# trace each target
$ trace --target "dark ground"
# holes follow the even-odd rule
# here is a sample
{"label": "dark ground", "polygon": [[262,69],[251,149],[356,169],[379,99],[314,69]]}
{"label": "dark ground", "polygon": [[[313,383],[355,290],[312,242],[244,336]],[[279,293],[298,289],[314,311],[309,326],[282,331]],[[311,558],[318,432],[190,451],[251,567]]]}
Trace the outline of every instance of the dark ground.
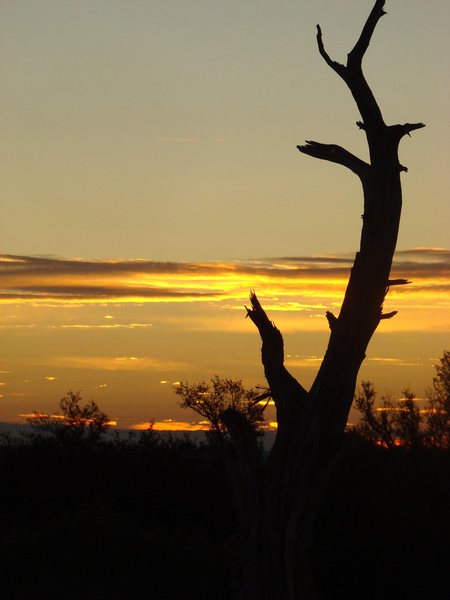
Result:
{"label": "dark ground", "polygon": [[[234,571],[230,547],[237,530],[231,492],[221,463],[214,449],[188,440],[164,440],[152,434],[130,440],[62,445],[54,440],[36,439],[31,443],[3,443],[0,447],[0,599],[187,599],[230,599]],[[448,565],[449,521],[449,454],[432,450],[409,452],[402,450],[389,451],[353,440],[351,453],[336,472],[318,522],[315,551],[315,568],[323,599],[410,598],[443,599],[449,597]]]}

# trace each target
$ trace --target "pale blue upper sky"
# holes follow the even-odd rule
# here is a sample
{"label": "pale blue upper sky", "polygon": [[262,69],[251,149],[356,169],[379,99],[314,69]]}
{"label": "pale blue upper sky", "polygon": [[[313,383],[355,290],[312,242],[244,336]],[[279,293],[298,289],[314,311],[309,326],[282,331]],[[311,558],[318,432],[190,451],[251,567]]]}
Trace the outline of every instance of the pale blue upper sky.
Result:
{"label": "pale blue upper sky", "polygon": [[[334,58],[344,62],[373,4],[373,0],[189,0],[1,0],[0,5],[1,94],[0,98],[2,215],[0,229],[3,252],[90,257],[140,257],[181,260],[202,260],[355,251],[358,245],[362,204],[359,182],[342,168],[298,154],[295,145],[309,139],[341,144],[364,157],[366,153],[364,135],[354,125],[359,116],[346,86],[323,62],[316,49],[315,24],[321,24],[327,49]],[[365,60],[365,71],[388,122],[424,121],[428,126],[402,143],[401,160],[411,171],[403,176],[405,204],[398,246],[448,246],[449,201],[449,50],[448,31],[450,8],[449,0],[387,0],[387,15],[380,21]]]}

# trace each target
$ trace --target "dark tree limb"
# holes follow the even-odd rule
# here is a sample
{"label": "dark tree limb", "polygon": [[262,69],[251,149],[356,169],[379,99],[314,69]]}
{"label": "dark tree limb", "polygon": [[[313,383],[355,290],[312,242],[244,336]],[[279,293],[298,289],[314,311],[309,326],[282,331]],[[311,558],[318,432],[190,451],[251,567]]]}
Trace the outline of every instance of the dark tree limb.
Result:
{"label": "dark tree limb", "polygon": [[347,82],[347,78],[349,78],[349,74],[352,70],[361,69],[363,57],[367,49],[376,26],[380,18],[386,13],[383,9],[386,0],[377,0],[369,16],[358,40],[354,47],[348,55],[346,66],[331,59],[324,46],[322,33],[320,25],[317,25],[317,41],[319,52],[329,66]]}
{"label": "dark tree limb", "polygon": [[362,59],[368,47],[378,21],[386,13],[383,9],[386,0],[377,0],[369,16],[357,42],[348,55],[346,66],[332,60],[325,50],[320,25],[317,26],[317,41],[320,54],[328,65],[345,81],[355,100],[363,120],[358,122],[358,126],[366,132],[372,164],[382,162],[384,148],[380,147],[379,141],[373,134],[373,128],[386,127],[383,120],[381,111],[375,98],[363,75],[362,68]]}
{"label": "dark tree limb", "polygon": [[410,133],[415,130],[420,129],[425,127],[425,123],[419,122],[421,123],[407,123],[403,124],[393,125],[389,127],[389,131],[392,137],[397,143],[406,135],[410,136]]}
{"label": "dark tree limb", "polygon": [[334,329],[336,325],[338,320],[334,314],[332,312],[328,311],[326,312],[326,316],[329,326],[330,330],[332,330]]}
{"label": "dark tree limb", "polygon": [[391,311],[393,312],[386,313],[382,313],[380,316],[380,320],[385,320],[390,319],[397,315],[398,313],[398,311]]}
{"label": "dark tree limb", "polygon": [[388,287],[400,285],[405,285],[410,284],[413,282],[406,280],[408,279],[395,279],[393,280],[389,279],[388,282]]}
{"label": "dark tree limb", "polygon": [[319,52],[327,64],[339,75],[345,80],[346,68],[343,64],[336,61],[332,60],[326,51],[324,47],[321,28],[319,24],[317,26],[317,41]]}
{"label": "dark tree limb", "polygon": [[251,308],[246,307],[247,315],[252,321],[258,329],[262,340],[266,345],[263,351],[263,365],[267,364],[269,368],[275,368],[284,363],[284,350],[282,337],[280,332],[268,318],[255,293],[251,291],[250,296]]}
{"label": "dark tree limb", "polygon": [[369,165],[345,149],[338,145],[332,144],[325,144],[313,141],[307,140],[305,145],[298,145],[297,147],[299,151],[310,156],[339,164],[348,168],[360,177],[363,182],[366,179],[369,173]]}
{"label": "dark tree limb", "polygon": [[348,67],[357,68],[361,68],[363,57],[370,43],[372,35],[379,20],[382,16],[386,14],[384,10],[385,0],[377,0],[364,26],[360,36],[352,51],[348,55]]}
{"label": "dark tree limb", "polygon": [[306,391],[288,371],[284,365],[284,347],[282,335],[276,327],[268,318],[255,293],[251,292],[250,296],[251,308],[246,307],[247,315],[258,329],[262,342],[262,361],[267,379],[277,410],[279,426],[284,426],[289,409],[298,411],[309,396]]}

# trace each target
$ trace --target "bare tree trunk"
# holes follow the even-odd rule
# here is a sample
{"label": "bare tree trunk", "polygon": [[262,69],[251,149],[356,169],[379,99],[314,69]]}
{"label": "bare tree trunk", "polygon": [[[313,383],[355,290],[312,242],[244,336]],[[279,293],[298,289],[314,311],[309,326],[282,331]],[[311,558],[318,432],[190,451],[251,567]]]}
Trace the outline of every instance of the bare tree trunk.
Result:
{"label": "bare tree trunk", "polygon": [[400,172],[408,170],[399,163],[398,148],[401,137],[425,125],[421,123],[388,126],[384,123],[381,112],[362,72],[362,60],[379,19],[384,15],[385,0],[376,0],[358,41],[348,56],[346,66],[333,61],[324,48],[321,29],[317,25],[317,39],[319,51],[325,61],[344,81],[353,95],[362,118],[357,124],[366,134],[370,155],[370,164],[363,161],[340,146],[309,141],[297,148],[304,154],[340,164],[352,170],[361,180],[364,196],[364,211],[360,249],[356,256],[338,318],[328,311],[327,317],[331,332],[327,351],[313,385],[308,393],[284,368],[283,340],[281,334],[267,316],[255,295],[251,294],[251,306],[246,312],[258,329],[262,340],[262,362],[277,410],[278,430],[273,448],[265,464],[256,466],[252,445],[242,433],[243,425],[229,412],[223,416],[238,450],[240,475],[235,478],[239,489],[242,522],[244,575],[242,585],[242,598],[289,600],[315,598],[317,594],[312,566],[312,548],[315,520],[327,487],[328,478],[340,455],[339,439],[343,434],[354,394],[357,375],[369,342],[380,321],[393,317],[396,313],[382,314],[384,298],[390,286],[408,283],[404,280],[389,281],[389,275],[398,232],[402,201]]}

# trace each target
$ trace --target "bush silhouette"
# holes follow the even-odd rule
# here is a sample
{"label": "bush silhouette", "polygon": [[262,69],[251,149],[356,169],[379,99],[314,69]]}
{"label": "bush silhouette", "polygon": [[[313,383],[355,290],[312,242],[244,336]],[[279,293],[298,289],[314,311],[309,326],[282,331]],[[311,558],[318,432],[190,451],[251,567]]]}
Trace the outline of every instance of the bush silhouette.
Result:
{"label": "bush silhouette", "polygon": [[81,393],[69,391],[59,402],[59,407],[62,412],[51,415],[45,414],[35,411],[33,417],[27,419],[27,423],[32,427],[32,435],[37,436],[46,436],[53,437],[63,443],[84,441],[93,443],[97,442],[108,428],[110,419],[105,413],[101,411],[96,403],[92,400],[83,406],[81,404]]}
{"label": "bush silhouette", "polygon": [[444,351],[443,355],[435,366],[436,375],[433,379],[433,387],[427,390],[427,405],[420,410],[417,404],[415,394],[407,387],[403,392],[403,398],[394,403],[388,397],[382,397],[381,406],[376,407],[376,394],[373,384],[367,381],[363,381],[355,396],[355,407],[361,412],[361,421],[355,426],[356,431],[371,442],[390,448],[397,446],[416,448],[422,446],[444,448],[450,448],[450,352]]}

